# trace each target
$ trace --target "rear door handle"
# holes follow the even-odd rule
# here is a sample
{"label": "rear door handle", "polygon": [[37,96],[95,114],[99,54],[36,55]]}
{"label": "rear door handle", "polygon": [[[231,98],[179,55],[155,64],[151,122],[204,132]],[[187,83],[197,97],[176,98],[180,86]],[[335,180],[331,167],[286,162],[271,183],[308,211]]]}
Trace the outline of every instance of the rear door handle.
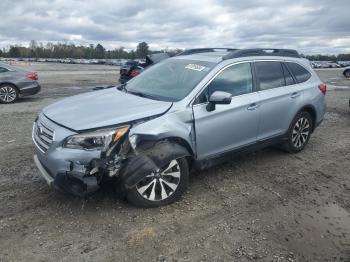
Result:
{"label": "rear door handle", "polygon": [[291,98],[296,98],[300,96],[301,95],[297,92],[293,92],[295,93],[292,93]]}
{"label": "rear door handle", "polygon": [[254,104],[250,104],[247,109],[248,110],[254,110],[258,108],[260,106],[256,103],[252,103]]}

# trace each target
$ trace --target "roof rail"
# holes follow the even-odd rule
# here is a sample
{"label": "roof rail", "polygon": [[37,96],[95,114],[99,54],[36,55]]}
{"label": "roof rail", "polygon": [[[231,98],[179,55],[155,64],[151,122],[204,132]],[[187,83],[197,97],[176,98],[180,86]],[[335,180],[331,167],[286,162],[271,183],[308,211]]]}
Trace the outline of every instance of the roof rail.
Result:
{"label": "roof rail", "polygon": [[269,49],[258,48],[254,49],[241,49],[235,50],[224,56],[223,59],[224,60],[235,58],[251,56],[279,56],[294,57],[299,58],[301,57],[297,51],[296,50],[288,49]]}
{"label": "roof rail", "polygon": [[219,51],[226,51],[231,52],[236,50],[238,49],[228,48],[196,48],[194,49],[188,49],[176,55],[176,56],[189,55],[200,53],[214,52]]}

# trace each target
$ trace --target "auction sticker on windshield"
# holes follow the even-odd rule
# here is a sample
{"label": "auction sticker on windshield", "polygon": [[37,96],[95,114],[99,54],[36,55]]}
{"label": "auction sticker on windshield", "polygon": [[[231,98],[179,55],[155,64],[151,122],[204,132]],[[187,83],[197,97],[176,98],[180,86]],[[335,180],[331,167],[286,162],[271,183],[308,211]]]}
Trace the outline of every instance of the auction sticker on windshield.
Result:
{"label": "auction sticker on windshield", "polygon": [[207,68],[204,66],[199,65],[195,64],[189,64],[184,68],[193,70],[198,71],[202,71]]}

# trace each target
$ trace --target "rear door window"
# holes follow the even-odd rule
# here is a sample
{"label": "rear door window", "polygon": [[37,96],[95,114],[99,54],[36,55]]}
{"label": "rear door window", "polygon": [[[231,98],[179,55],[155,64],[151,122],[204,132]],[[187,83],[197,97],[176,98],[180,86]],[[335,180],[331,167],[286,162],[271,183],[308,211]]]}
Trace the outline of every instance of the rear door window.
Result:
{"label": "rear door window", "polygon": [[301,83],[307,81],[311,76],[310,72],[305,69],[305,68],[300,65],[296,63],[290,62],[286,62],[286,64],[288,68],[294,76],[297,82],[297,83]]}
{"label": "rear door window", "polygon": [[255,62],[255,67],[258,84],[260,90],[265,90],[280,87],[285,86],[285,80],[282,65],[280,62],[276,61],[263,61],[259,62]]}

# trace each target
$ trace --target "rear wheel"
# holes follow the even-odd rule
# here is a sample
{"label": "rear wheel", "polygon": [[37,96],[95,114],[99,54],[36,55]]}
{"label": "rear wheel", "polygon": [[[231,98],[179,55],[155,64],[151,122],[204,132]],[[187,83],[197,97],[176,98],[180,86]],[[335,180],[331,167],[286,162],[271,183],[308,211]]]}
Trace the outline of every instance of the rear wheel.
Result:
{"label": "rear wheel", "polygon": [[312,119],[309,113],[305,111],[303,111],[298,114],[294,119],[289,129],[288,134],[287,140],[284,144],[283,147],[287,152],[291,153],[295,153],[299,152],[303,150],[307,144],[310,138],[313,126],[312,125]]}
{"label": "rear wheel", "polygon": [[12,85],[6,84],[4,84],[0,86],[0,103],[4,103],[7,104],[15,102],[18,98],[19,94],[18,93],[17,88]]}
{"label": "rear wheel", "polygon": [[188,163],[184,157],[179,159],[175,159],[171,161],[159,170],[155,170],[146,176],[134,187],[127,192],[127,199],[133,204],[140,207],[157,207],[169,204],[179,199],[186,189],[188,185],[189,173]]}

